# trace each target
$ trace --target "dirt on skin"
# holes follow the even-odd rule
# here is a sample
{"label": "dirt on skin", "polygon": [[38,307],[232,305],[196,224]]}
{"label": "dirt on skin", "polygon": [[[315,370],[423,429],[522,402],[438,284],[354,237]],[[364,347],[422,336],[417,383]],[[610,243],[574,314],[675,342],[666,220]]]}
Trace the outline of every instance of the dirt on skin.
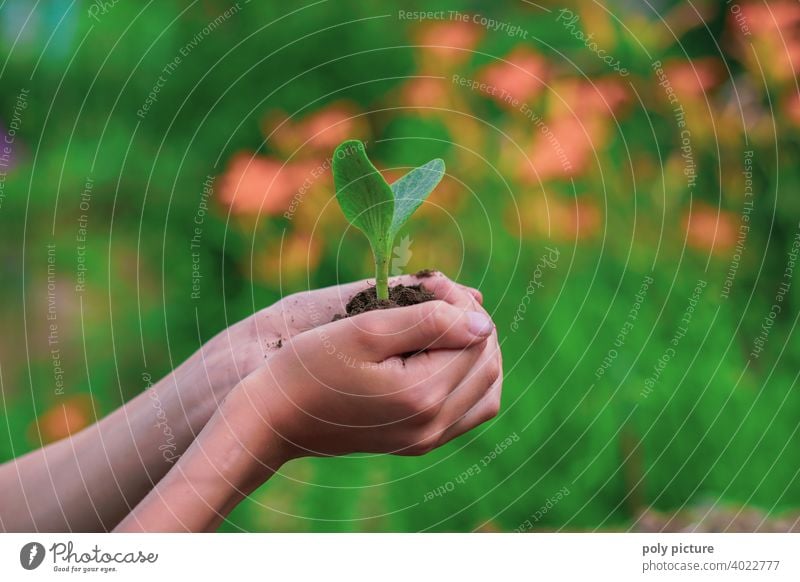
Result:
{"label": "dirt on skin", "polygon": [[435,299],[435,296],[420,284],[409,286],[399,284],[389,288],[389,300],[378,300],[375,287],[371,287],[355,295],[346,305],[346,315],[338,314],[334,317],[334,321],[374,310],[385,309],[414,305]]}

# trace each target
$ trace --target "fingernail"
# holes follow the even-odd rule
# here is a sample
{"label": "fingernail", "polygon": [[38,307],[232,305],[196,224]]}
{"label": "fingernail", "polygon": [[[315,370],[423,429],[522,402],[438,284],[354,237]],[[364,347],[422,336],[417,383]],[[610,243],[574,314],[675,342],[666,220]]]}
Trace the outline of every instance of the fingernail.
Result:
{"label": "fingernail", "polygon": [[494,329],[494,325],[491,319],[486,314],[479,312],[467,312],[467,316],[469,321],[469,331],[475,335],[481,337],[486,337],[490,335]]}

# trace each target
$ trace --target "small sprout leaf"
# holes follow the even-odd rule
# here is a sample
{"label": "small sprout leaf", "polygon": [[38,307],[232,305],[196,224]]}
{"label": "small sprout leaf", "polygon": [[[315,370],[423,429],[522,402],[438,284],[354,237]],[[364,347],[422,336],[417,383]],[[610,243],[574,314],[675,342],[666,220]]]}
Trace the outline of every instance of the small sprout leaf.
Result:
{"label": "small sprout leaf", "polygon": [[411,171],[390,187],[366,155],[364,144],[357,140],[348,140],[337,146],[333,158],[333,173],[337,200],[347,220],[366,235],[372,248],[376,267],[376,295],[379,300],[388,300],[388,274],[393,243],[400,229],[441,180],[445,169],[444,162],[439,158]]}
{"label": "small sprout leaf", "polygon": [[363,143],[357,140],[348,140],[339,145],[334,152],[333,161],[333,172],[337,199],[348,221],[364,232],[371,244],[375,254],[388,253],[392,241],[388,240],[395,204],[391,188],[367,157]]}
{"label": "small sprout leaf", "polygon": [[435,188],[439,183],[444,175],[445,167],[443,160],[437,158],[411,171],[391,185],[395,200],[394,214],[391,227],[391,234],[392,240],[408,219]]}

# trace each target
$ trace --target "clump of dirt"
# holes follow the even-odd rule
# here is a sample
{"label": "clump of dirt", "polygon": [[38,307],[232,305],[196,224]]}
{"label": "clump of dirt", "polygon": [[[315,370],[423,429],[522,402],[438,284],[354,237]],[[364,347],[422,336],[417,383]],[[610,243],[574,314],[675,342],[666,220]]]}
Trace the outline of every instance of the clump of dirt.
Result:
{"label": "clump of dirt", "polygon": [[338,314],[334,317],[334,321],[374,310],[385,309],[414,305],[435,299],[434,295],[420,284],[409,286],[399,284],[389,288],[389,300],[378,300],[375,287],[371,287],[360,292],[350,299],[346,306],[346,315]]}

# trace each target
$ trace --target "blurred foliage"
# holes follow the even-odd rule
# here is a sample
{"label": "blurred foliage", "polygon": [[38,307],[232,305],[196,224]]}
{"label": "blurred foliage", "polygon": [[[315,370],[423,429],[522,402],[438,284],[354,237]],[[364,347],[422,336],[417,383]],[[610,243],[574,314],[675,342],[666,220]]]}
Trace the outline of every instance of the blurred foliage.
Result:
{"label": "blurred foliage", "polygon": [[[388,176],[440,155],[451,173],[401,236],[411,236],[409,271],[431,266],[482,290],[500,331],[505,364],[504,409],[495,421],[424,458],[358,456],[293,462],[234,511],[223,530],[351,531],[512,530],[521,527],[564,487],[570,492],[532,522],[534,529],[627,528],[645,508],[667,512],[701,504],[752,505],[772,516],[800,506],[797,458],[800,350],[796,335],[798,284],[790,285],[758,358],[750,354],[776,299],[800,218],[798,147],[800,104],[791,56],[800,54],[800,9],[795,2],[673,2],[547,3],[470,1],[382,3],[333,0],[292,5],[204,0],[187,3],[85,3],[41,2],[33,13],[23,0],[7,0],[0,9],[0,122],[7,132],[20,111],[11,166],[0,190],[2,407],[9,432],[0,438],[0,458],[12,458],[104,415],[166,373],[226,325],[291,292],[370,276],[370,255],[358,233],[348,232],[334,203],[327,157],[341,138],[360,137]],[[57,344],[48,343],[48,244],[56,245],[51,277],[57,291]],[[54,416],[53,348],[58,348],[70,414]],[[469,21],[400,19],[398,10],[458,10]],[[674,109],[677,102],[685,118],[696,181],[690,178]],[[85,290],[76,291],[81,215],[86,215]],[[706,281],[684,336],[672,344],[699,280]],[[504,90],[517,104],[460,83],[459,78]],[[192,300],[193,251],[202,268],[201,297]],[[646,396],[643,389],[670,346],[675,351]],[[653,278],[634,321],[628,317],[646,276]],[[512,434],[520,438],[484,466],[480,461]],[[752,198],[745,197],[746,151],[752,151]],[[203,183],[214,177],[209,214],[202,215]],[[630,74],[618,75],[595,49],[619,61]],[[509,25],[495,30],[472,20],[475,14]],[[559,250],[554,267],[540,267],[547,248]],[[196,219],[203,215],[201,243],[190,247]],[[677,98],[672,104],[658,74],[656,60]],[[482,471],[466,479],[456,479],[476,463]],[[156,100],[139,115],[162,77]],[[618,337],[627,320],[633,323],[621,344]],[[90,181],[89,207],[80,206]]]}

